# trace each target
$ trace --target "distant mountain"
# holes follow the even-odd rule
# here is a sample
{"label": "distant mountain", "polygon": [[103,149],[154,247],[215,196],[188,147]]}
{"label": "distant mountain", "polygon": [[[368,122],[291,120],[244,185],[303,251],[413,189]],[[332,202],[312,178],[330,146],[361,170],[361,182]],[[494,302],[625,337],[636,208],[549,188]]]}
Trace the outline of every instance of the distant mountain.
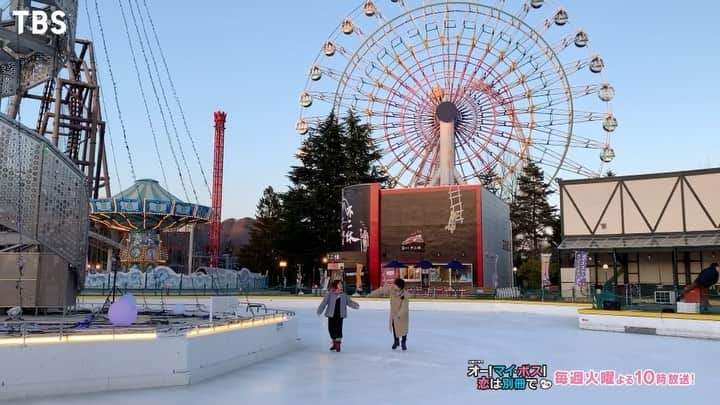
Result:
{"label": "distant mountain", "polygon": [[[250,237],[249,232],[255,222],[254,218],[246,217],[238,219],[227,219],[221,222],[221,230],[220,253],[225,253],[230,249],[235,255],[241,247],[248,244]],[[195,244],[196,252],[207,252],[207,246],[209,238],[209,234],[210,224],[202,224],[195,227]]]}
{"label": "distant mountain", "polygon": [[[250,230],[255,223],[255,219],[246,217],[238,219],[227,219],[221,222],[221,231],[220,254],[224,254],[237,255],[241,247],[245,246],[249,243],[250,235]],[[187,263],[189,236],[189,232],[169,232],[162,235],[162,239],[168,250],[169,258],[168,265],[176,270],[183,271]],[[207,256],[208,248],[210,224],[200,224],[195,227],[194,236],[194,248],[195,256]]]}

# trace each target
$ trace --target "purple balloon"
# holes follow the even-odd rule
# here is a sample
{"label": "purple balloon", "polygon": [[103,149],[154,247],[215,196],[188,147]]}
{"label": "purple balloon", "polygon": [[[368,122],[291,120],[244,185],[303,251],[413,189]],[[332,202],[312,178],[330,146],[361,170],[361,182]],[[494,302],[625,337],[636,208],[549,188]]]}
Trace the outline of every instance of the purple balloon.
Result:
{"label": "purple balloon", "polygon": [[135,307],[137,305],[136,298],[131,294],[125,294],[119,298],[121,299],[119,300],[130,300],[133,304]]}
{"label": "purple balloon", "polygon": [[115,326],[129,326],[133,324],[137,318],[137,308],[134,302],[128,299],[119,299],[110,306],[108,313],[108,317],[111,323]]}

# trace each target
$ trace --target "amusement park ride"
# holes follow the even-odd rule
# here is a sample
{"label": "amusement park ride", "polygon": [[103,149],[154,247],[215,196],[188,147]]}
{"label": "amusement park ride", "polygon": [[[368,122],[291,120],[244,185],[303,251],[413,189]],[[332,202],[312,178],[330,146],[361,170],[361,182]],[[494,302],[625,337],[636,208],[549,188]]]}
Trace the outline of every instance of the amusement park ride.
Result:
{"label": "amusement park ride", "polygon": [[[503,197],[509,200],[515,191],[517,175],[529,158],[542,168],[549,183],[563,172],[576,176],[596,176],[616,155],[610,144],[610,136],[618,125],[610,105],[615,90],[604,78],[604,60],[590,48],[590,35],[583,30],[573,27],[571,15],[566,9],[543,0],[479,2],[473,1],[386,1],[366,0],[339,22],[337,28],[322,45],[318,56],[310,67],[306,87],[300,96],[301,116],[295,126],[299,135],[314,134],[328,110],[316,102],[321,100],[339,115],[351,110],[362,117],[372,130],[373,143],[383,155],[378,164],[390,175],[394,185],[411,187],[478,183],[489,178],[500,186]],[[601,160],[594,169],[579,162],[596,161]]]}
{"label": "amusement park ride", "polygon": [[[217,125],[213,201],[217,214],[199,203],[167,94],[171,90],[187,133],[209,194],[210,190],[191,135],[146,2],[119,2],[133,63],[165,185],[167,180],[150,111],[136,54],[141,54],[186,199],[190,200],[183,175],[184,169],[196,202],[190,203],[179,199],[152,180],[137,180],[118,96],[117,89],[97,2],[94,7],[111,85],[103,94],[113,95],[123,142],[128,154],[133,184],[115,196],[111,195],[108,165],[107,125],[103,115],[105,101],[101,96],[94,42],[75,37],[78,17],[78,0],[13,0],[10,9],[47,14],[61,12],[67,27],[63,34],[55,34],[49,30],[43,35],[33,34],[30,17],[24,20],[25,28],[20,30],[13,16],[3,14],[0,26],[0,92],[8,114],[0,116],[0,233],[0,306],[47,307],[64,307],[71,305],[83,282],[88,250],[88,237],[108,251],[108,260],[118,252],[121,262],[129,267],[164,263],[166,255],[159,233],[211,221],[214,234],[209,252],[217,254],[224,131],[224,112],[222,125]],[[21,112],[30,108],[39,110],[33,129],[22,125]],[[170,90],[166,92],[159,66],[164,67]],[[147,26],[151,27],[157,47],[154,52]],[[85,8],[92,36],[92,20],[87,2]],[[131,36],[132,26],[136,35],[135,41]]]}

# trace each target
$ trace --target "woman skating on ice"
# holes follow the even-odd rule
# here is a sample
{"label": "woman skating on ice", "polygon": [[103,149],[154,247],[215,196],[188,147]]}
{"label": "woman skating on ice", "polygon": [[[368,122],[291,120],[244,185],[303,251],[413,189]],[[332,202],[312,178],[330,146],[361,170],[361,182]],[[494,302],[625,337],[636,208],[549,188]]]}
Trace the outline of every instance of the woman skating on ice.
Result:
{"label": "woman skating on ice", "polygon": [[389,329],[393,332],[394,342],[391,349],[395,350],[400,344],[400,337],[402,340],[402,350],[407,350],[406,340],[407,340],[409,317],[409,300],[406,294],[404,279],[398,278],[389,286],[384,286],[370,293],[370,297],[386,296],[390,295],[390,310]]}
{"label": "woman skating on ice", "polygon": [[317,314],[320,315],[325,311],[325,315],[328,319],[328,325],[329,333],[333,343],[330,350],[340,352],[341,348],[343,320],[347,315],[347,308],[348,306],[354,309],[359,309],[359,304],[351,299],[344,291],[343,281],[336,280],[331,283],[331,287],[328,293],[320,304],[317,310]]}

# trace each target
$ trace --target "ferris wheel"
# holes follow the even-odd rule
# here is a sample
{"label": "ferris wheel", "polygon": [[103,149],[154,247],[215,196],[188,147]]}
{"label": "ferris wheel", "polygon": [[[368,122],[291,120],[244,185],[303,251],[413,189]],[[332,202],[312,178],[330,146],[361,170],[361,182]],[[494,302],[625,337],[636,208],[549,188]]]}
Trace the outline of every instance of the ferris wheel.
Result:
{"label": "ferris wheel", "polygon": [[564,8],[542,0],[508,1],[501,0],[492,5],[468,1],[366,0],[345,17],[338,20],[338,26],[320,47],[319,54],[309,69],[306,86],[300,95],[301,115],[296,124],[296,132],[301,135],[313,135],[330,110],[341,115],[351,110],[369,125],[373,143],[382,154],[379,164],[388,174],[393,185],[410,187],[475,183],[490,179],[500,185],[504,197],[514,194],[516,176],[528,159],[540,166],[549,182],[565,172],[575,176],[596,176],[616,156],[609,139],[619,124],[610,107],[615,92],[604,76],[604,59],[590,48],[590,34],[573,26],[571,14]]}

